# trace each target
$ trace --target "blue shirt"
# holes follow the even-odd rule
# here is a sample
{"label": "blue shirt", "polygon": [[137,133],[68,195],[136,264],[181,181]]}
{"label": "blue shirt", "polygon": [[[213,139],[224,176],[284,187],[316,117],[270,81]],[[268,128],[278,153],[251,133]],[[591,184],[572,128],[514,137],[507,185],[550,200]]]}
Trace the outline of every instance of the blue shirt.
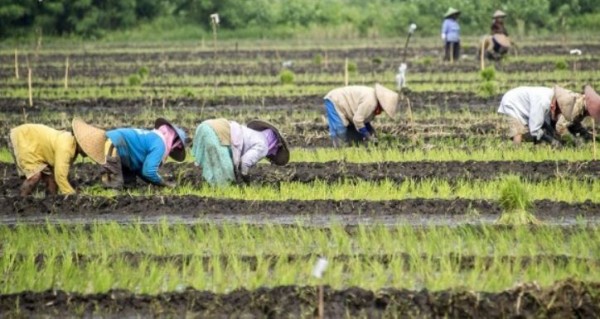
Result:
{"label": "blue shirt", "polygon": [[457,21],[453,19],[448,18],[443,21],[441,33],[443,35],[445,35],[445,41],[448,42],[460,42],[460,27]]}
{"label": "blue shirt", "polygon": [[117,149],[118,154],[121,159],[122,165],[134,172],[145,180],[154,184],[162,184],[162,177],[157,173],[166,151],[166,147],[161,137],[155,132],[148,130],[129,128],[122,128],[105,132],[106,135]]}

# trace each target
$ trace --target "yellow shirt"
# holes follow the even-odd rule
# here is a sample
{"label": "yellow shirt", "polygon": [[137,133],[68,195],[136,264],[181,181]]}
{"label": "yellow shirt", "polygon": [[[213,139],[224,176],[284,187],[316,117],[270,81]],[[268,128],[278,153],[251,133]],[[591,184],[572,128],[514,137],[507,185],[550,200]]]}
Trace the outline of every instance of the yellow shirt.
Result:
{"label": "yellow shirt", "polygon": [[76,140],[70,132],[56,130],[47,126],[38,124],[24,124],[11,130],[10,137],[18,167],[25,175],[28,178],[42,171],[49,166],[53,168],[54,177],[61,194],[68,194],[76,192],[68,181],[68,173],[72,162],[76,154]]}

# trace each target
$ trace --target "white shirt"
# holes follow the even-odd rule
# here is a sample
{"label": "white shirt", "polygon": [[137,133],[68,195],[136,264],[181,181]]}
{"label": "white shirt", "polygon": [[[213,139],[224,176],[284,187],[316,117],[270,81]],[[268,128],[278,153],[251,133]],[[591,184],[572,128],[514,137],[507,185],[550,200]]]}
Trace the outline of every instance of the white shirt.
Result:
{"label": "white shirt", "polygon": [[263,158],[267,156],[268,151],[268,147],[266,139],[263,133],[249,128],[234,121],[230,121],[232,154],[233,160],[235,167],[239,168],[242,175],[247,175],[249,168],[253,166]]}
{"label": "white shirt", "polygon": [[553,88],[541,87],[527,87],[523,86],[512,89],[505,93],[501,101],[498,111],[500,113],[508,115],[517,119],[524,125],[528,127],[531,135],[539,140],[544,133],[542,129],[544,122],[550,124],[550,107],[554,93]]}

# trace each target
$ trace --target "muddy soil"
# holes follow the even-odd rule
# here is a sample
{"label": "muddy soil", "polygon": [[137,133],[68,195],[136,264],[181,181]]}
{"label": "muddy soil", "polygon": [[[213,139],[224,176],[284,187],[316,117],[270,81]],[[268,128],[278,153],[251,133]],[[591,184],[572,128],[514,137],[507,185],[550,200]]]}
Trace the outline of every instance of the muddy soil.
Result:
{"label": "muddy soil", "polygon": [[[389,268],[392,261],[401,260],[402,270],[410,271],[415,262],[427,261],[437,268],[443,266],[440,262],[450,262],[457,271],[468,271],[477,268],[486,270],[500,262],[509,267],[532,267],[538,265],[553,265],[557,267],[564,267],[570,263],[595,267],[600,266],[600,260],[596,259],[564,255],[554,255],[550,254],[530,256],[495,255],[491,256],[467,255],[453,253],[446,256],[428,255],[415,256],[407,253],[399,254],[358,254],[348,255],[344,254],[328,256],[329,261],[336,264],[343,264],[358,260],[364,263],[376,263]],[[146,262],[152,262],[162,265],[167,264],[179,267],[187,265],[193,261],[200,261],[206,271],[210,271],[216,258],[225,270],[234,256],[237,262],[241,262],[251,270],[256,271],[259,262],[267,265],[272,269],[276,267],[278,263],[311,262],[320,256],[312,254],[260,255],[245,255],[239,256],[223,255],[213,256],[184,254],[172,255],[159,255],[136,252],[123,252],[107,255],[86,255],[74,253],[70,255],[49,256],[44,254],[39,254],[33,257],[25,254],[14,256],[15,262],[22,262],[27,258],[34,258],[36,266],[41,267],[45,264],[49,257],[51,261],[60,261],[70,257],[72,264],[79,268],[99,259],[105,259],[111,262],[124,262],[134,267]]]}
{"label": "muddy soil", "polygon": [[[582,180],[593,180],[600,177],[600,161],[580,162],[562,162],[546,161],[542,162],[496,161],[487,162],[473,161],[461,162],[457,161],[439,162],[419,161],[421,162],[392,162],[368,163],[329,162],[319,163],[294,162],[282,167],[265,164],[259,164],[250,171],[250,185],[275,185],[286,182],[310,183],[320,181],[328,183],[362,181],[378,182],[387,180],[398,183],[411,179],[419,181],[425,179],[434,179],[447,180],[452,184],[459,179],[480,180],[488,180],[495,179],[505,174],[516,174],[527,180],[534,181],[541,181],[559,178],[576,178]],[[197,187],[202,186],[201,168],[189,163],[184,164],[168,163],[161,168],[160,173],[165,179],[175,181],[181,184]],[[100,169],[97,165],[87,164],[75,164],[71,169],[70,180],[75,187],[81,187],[98,185],[100,178]],[[18,188],[22,181],[18,175],[13,164],[7,163],[0,163],[0,195],[15,195]],[[138,179],[138,186],[143,188],[147,185]]]}
{"label": "muddy soil", "polygon": [[[364,223],[393,225],[399,223],[418,225],[478,223],[491,223],[500,216],[501,210],[497,203],[486,200],[453,199],[449,200],[435,199],[411,199],[387,201],[349,200],[340,201],[328,200],[316,200],[254,201],[208,198],[192,196],[137,196],[121,195],[114,197],[95,197],[74,195],[66,197],[60,196],[51,196],[43,198],[33,197],[24,198],[0,196],[0,222],[5,224],[58,222],[88,224],[97,221],[113,221],[129,223],[137,220],[148,223],[155,223],[164,218],[169,222],[184,223],[235,223],[239,222],[261,224],[296,224],[300,222],[313,225],[343,224],[353,225]],[[589,223],[595,223],[600,217],[600,203],[585,202],[579,203],[569,203],[544,200],[535,202],[532,211],[541,220],[549,224],[574,225],[579,219]]]}
{"label": "muddy soil", "polygon": [[[111,114],[121,114],[125,111],[129,114],[135,114],[151,109],[162,110],[163,98],[154,96],[154,98],[136,99],[117,99],[113,98],[79,99],[66,100],[62,99],[34,99],[34,106],[30,108],[26,99],[0,97],[0,112],[22,114],[24,108],[27,113],[34,114],[42,112],[57,111],[73,114],[93,112],[107,112]],[[300,107],[304,109],[308,107],[318,110],[323,109],[323,95],[310,95],[283,97],[267,96],[259,98],[225,97],[197,98],[169,98],[164,100],[165,106],[171,109],[209,108],[228,109],[242,106],[246,111],[251,110],[261,111],[286,110]],[[413,111],[428,107],[438,110],[472,110],[476,111],[483,108],[495,109],[501,98],[501,95],[488,98],[480,97],[471,92],[462,92],[444,91],[414,92],[406,93],[410,99]],[[401,107],[405,107],[402,102]]]}
{"label": "muddy soil", "polygon": [[[162,293],[156,296],[135,294],[128,291],[114,290],[98,294],[84,294],[50,290],[42,292],[25,292],[0,296],[0,312],[8,318],[39,316],[57,318],[63,318],[68,316],[114,318],[137,317],[178,318],[203,317],[235,318],[313,318],[317,312],[317,287],[305,286],[281,286],[270,288],[261,288],[254,290],[239,289],[226,294],[216,294],[189,288],[179,292]],[[328,286],[324,287],[324,310],[327,318],[342,318],[349,317],[371,318],[394,317],[453,318],[595,318],[600,311],[600,299],[597,292],[600,288],[600,284],[572,281],[556,282],[552,287],[541,288],[535,284],[523,284],[511,289],[500,292],[474,292],[457,289],[453,290],[431,291],[425,289],[417,291],[389,288],[371,291],[355,287],[342,290],[335,290]]]}

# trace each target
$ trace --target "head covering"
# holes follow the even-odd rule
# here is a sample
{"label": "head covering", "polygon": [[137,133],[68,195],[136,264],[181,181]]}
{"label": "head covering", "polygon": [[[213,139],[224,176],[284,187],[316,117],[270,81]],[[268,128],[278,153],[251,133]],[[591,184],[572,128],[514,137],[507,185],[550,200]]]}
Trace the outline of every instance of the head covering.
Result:
{"label": "head covering", "polygon": [[493,18],[498,18],[507,16],[506,15],[506,13],[500,10],[496,10],[493,15]]}
{"label": "head covering", "polygon": [[264,135],[267,142],[268,150],[267,156],[271,156],[275,155],[279,147],[279,142],[277,136],[272,129],[267,129],[262,131],[263,135]]}
{"label": "head covering", "polygon": [[497,33],[492,36],[495,41],[501,46],[506,48],[510,48],[511,44],[510,40],[506,35],[499,33]]}
{"label": "head covering", "polygon": [[246,126],[251,129],[261,132],[265,130],[269,129],[273,131],[277,137],[278,141],[278,147],[276,152],[273,156],[267,155],[267,156],[271,162],[276,165],[284,165],[288,163],[290,154],[288,145],[285,139],[274,125],[268,122],[259,120],[253,120],[248,122]]}
{"label": "head covering", "polygon": [[585,105],[586,109],[590,116],[594,118],[595,122],[600,122],[600,96],[590,85],[586,85],[584,89]]}
{"label": "head covering", "polygon": [[394,118],[397,108],[399,98],[399,94],[377,83],[375,86],[375,91],[376,97],[383,109],[389,117]]}
{"label": "head covering", "polygon": [[168,126],[176,132],[177,136],[181,142],[181,147],[177,147],[170,150],[169,155],[170,157],[179,162],[184,161],[186,156],[186,151],[185,147],[186,135],[184,131],[180,128],[171,124],[169,121],[163,118],[156,119],[154,127],[157,129],[164,125]]}
{"label": "head covering", "polygon": [[86,123],[80,118],[77,117],[72,120],[72,129],[76,140],[83,152],[94,161],[99,164],[106,164],[106,157],[104,151],[105,144],[107,139],[105,131],[95,127]]}
{"label": "head covering", "polygon": [[558,108],[567,121],[572,121],[585,110],[584,101],[583,95],[565,89],[559,86],[554,86],[554,97],[556,100]]}
{"label": "head covering", "polygon": [[153,130],[160,136],[163,141],[165,145],[166,149],[165,153],[163,157],[163,162],[165,162],[171,151],[175,147],[181,146],[181,143],[177,134],[175,130],[171,127],[167,125],[163,125],[158,128]]}
{"label": "head covering", "polygon": [[448,18],[455,15],[459,15],[460,13],[460,11],[452,7],[450,7],[446,13],[445,12],[444,18]]}

